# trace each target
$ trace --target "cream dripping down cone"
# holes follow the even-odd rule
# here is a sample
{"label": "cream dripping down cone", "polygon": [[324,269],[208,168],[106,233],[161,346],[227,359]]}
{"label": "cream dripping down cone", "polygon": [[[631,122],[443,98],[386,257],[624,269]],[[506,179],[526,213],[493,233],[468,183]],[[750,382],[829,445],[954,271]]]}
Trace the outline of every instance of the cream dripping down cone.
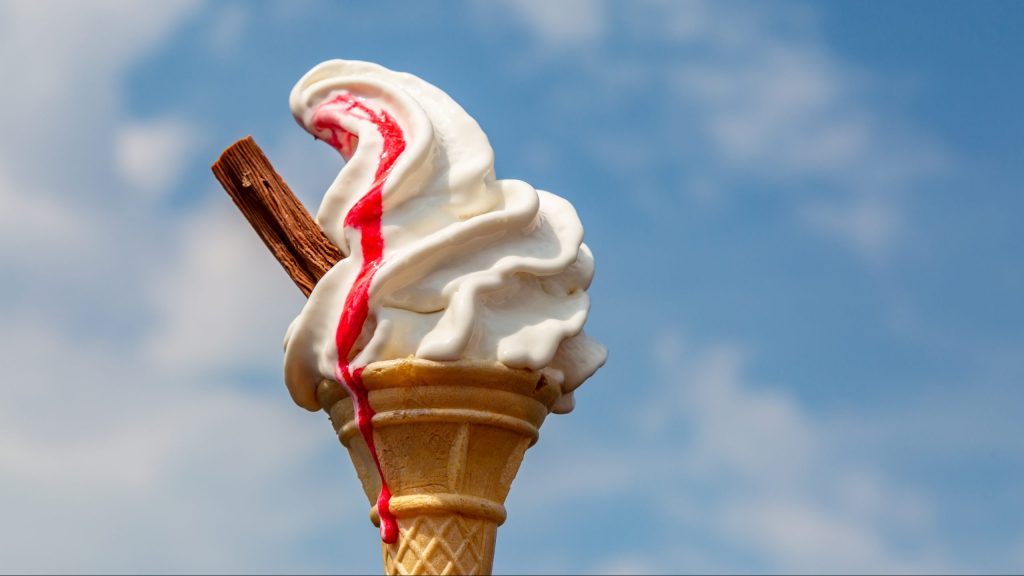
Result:
{"label": "cream dripping down cone", "polygon": [[[515,370],[496,362],[476,361],[436,362],[411,358],[371,363],[361,375],[375,414],[372,420],[374,439],[383,473],[392,493],[390,509],[397,520],[400,535],[395,543],[382,545],[386,574],[491,574],[497,527],[506,519],[504,502],[527,449],[537,441],[540,426],[561,393],[559,383],[551,381],[543,371]],[[327,412],[342,444],[347,448],[371,505],[370,520],[379,525],[375,504],[382,485],[372,457],[356,423],[353,404],[343,386],[326,379],[317,388],[317,399]]]}

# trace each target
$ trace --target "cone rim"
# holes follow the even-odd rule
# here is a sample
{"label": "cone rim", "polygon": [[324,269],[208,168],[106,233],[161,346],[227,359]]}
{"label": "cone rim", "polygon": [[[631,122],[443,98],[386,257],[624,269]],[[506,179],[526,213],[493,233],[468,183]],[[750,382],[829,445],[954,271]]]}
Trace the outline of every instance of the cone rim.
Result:
{"label": "cone rim", "polygon": [[[462,360],[445,362],[409,357],[400,359],[373,362],[363,369],[361,379],[368,393],[393,388],[435,388],[447,386],[469,389],[499,390],[531,398],[542,404],[548,412],[561,395],[561,383],[547,370],[533,370],[522,368],[511,368],[497,361],[485,360]],[[328,410],[336,403],[349,395],[345,387],[330,379],[324,379],[317,388],[317,398],[322,408]]]}

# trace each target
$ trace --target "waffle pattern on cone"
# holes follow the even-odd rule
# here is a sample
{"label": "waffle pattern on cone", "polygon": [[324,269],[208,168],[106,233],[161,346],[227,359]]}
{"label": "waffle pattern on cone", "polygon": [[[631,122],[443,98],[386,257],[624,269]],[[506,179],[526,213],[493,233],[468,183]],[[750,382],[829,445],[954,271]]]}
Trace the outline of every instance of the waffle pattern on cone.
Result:
{"label": "waffle pattern on cone", "polygon": [[402,519],[399,523],[399,539],[396,544],[382,544],[385,572],[390,575],[465,574],[491,574],[497,526],[494,522],[458,514],[448,515],[422,515]]}

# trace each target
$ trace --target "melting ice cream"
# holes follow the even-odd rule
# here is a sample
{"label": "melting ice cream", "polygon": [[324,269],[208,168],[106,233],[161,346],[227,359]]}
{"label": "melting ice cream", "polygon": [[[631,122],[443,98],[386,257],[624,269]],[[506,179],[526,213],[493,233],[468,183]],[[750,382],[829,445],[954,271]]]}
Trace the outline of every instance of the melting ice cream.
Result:
{"label": "melting ice cream", "polygon": [[334,60],[315,66],[291,91],[290,106],[302,127],[340,152],[346,162],[325,195],[317,215],[318,224],[346,256],[319,281],[285,338],[285,379],[294,401],[309,410],[319,409],[315,388],[325,377],[347,385],[359,405],[358,380],[361,368],[375,361],[413,357],[436,361],[495,360],[509,367],[542,371],[564,391],[554,411],[567,412],[573,408],[573,391],[605,361],[606,350],[582,332],[589,308],[587,291],[595,268],[591,252],[583,242],[583,228],[570,202],[518,180],[496,180],[493,170],[493,150],[478,124],[444,92],[417,77],[365,62]]}

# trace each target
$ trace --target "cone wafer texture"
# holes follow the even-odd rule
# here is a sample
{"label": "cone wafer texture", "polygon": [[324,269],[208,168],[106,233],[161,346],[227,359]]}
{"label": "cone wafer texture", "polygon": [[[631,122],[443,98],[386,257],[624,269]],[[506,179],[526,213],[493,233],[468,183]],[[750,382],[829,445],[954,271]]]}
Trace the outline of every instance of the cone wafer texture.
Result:
{"label": "cone wafer texture", "polygon": [[[376,413],[373,419],[374,436],[382,471],[392,491],[390,509],[398,521],[399,537],[394,544],[383,544],[384,563],[387,574],[487,574],[491,571],[497,527],[506,520],[504,502],[527,448],[537,441],[540,426],[561,392],[558,385],[539,372],[509,369],[498,363],[465,361],[445,363],[410,359],[370,364],[363,373],[363,382]],[[357,429],[352,402],[343,388],[333,381],[323,381],[316,392],[342,443],[348,449],[370,504],[375,503],[382,484],[366,444]],[[371,520],[379,524],[375,506],[371,506]]]}

